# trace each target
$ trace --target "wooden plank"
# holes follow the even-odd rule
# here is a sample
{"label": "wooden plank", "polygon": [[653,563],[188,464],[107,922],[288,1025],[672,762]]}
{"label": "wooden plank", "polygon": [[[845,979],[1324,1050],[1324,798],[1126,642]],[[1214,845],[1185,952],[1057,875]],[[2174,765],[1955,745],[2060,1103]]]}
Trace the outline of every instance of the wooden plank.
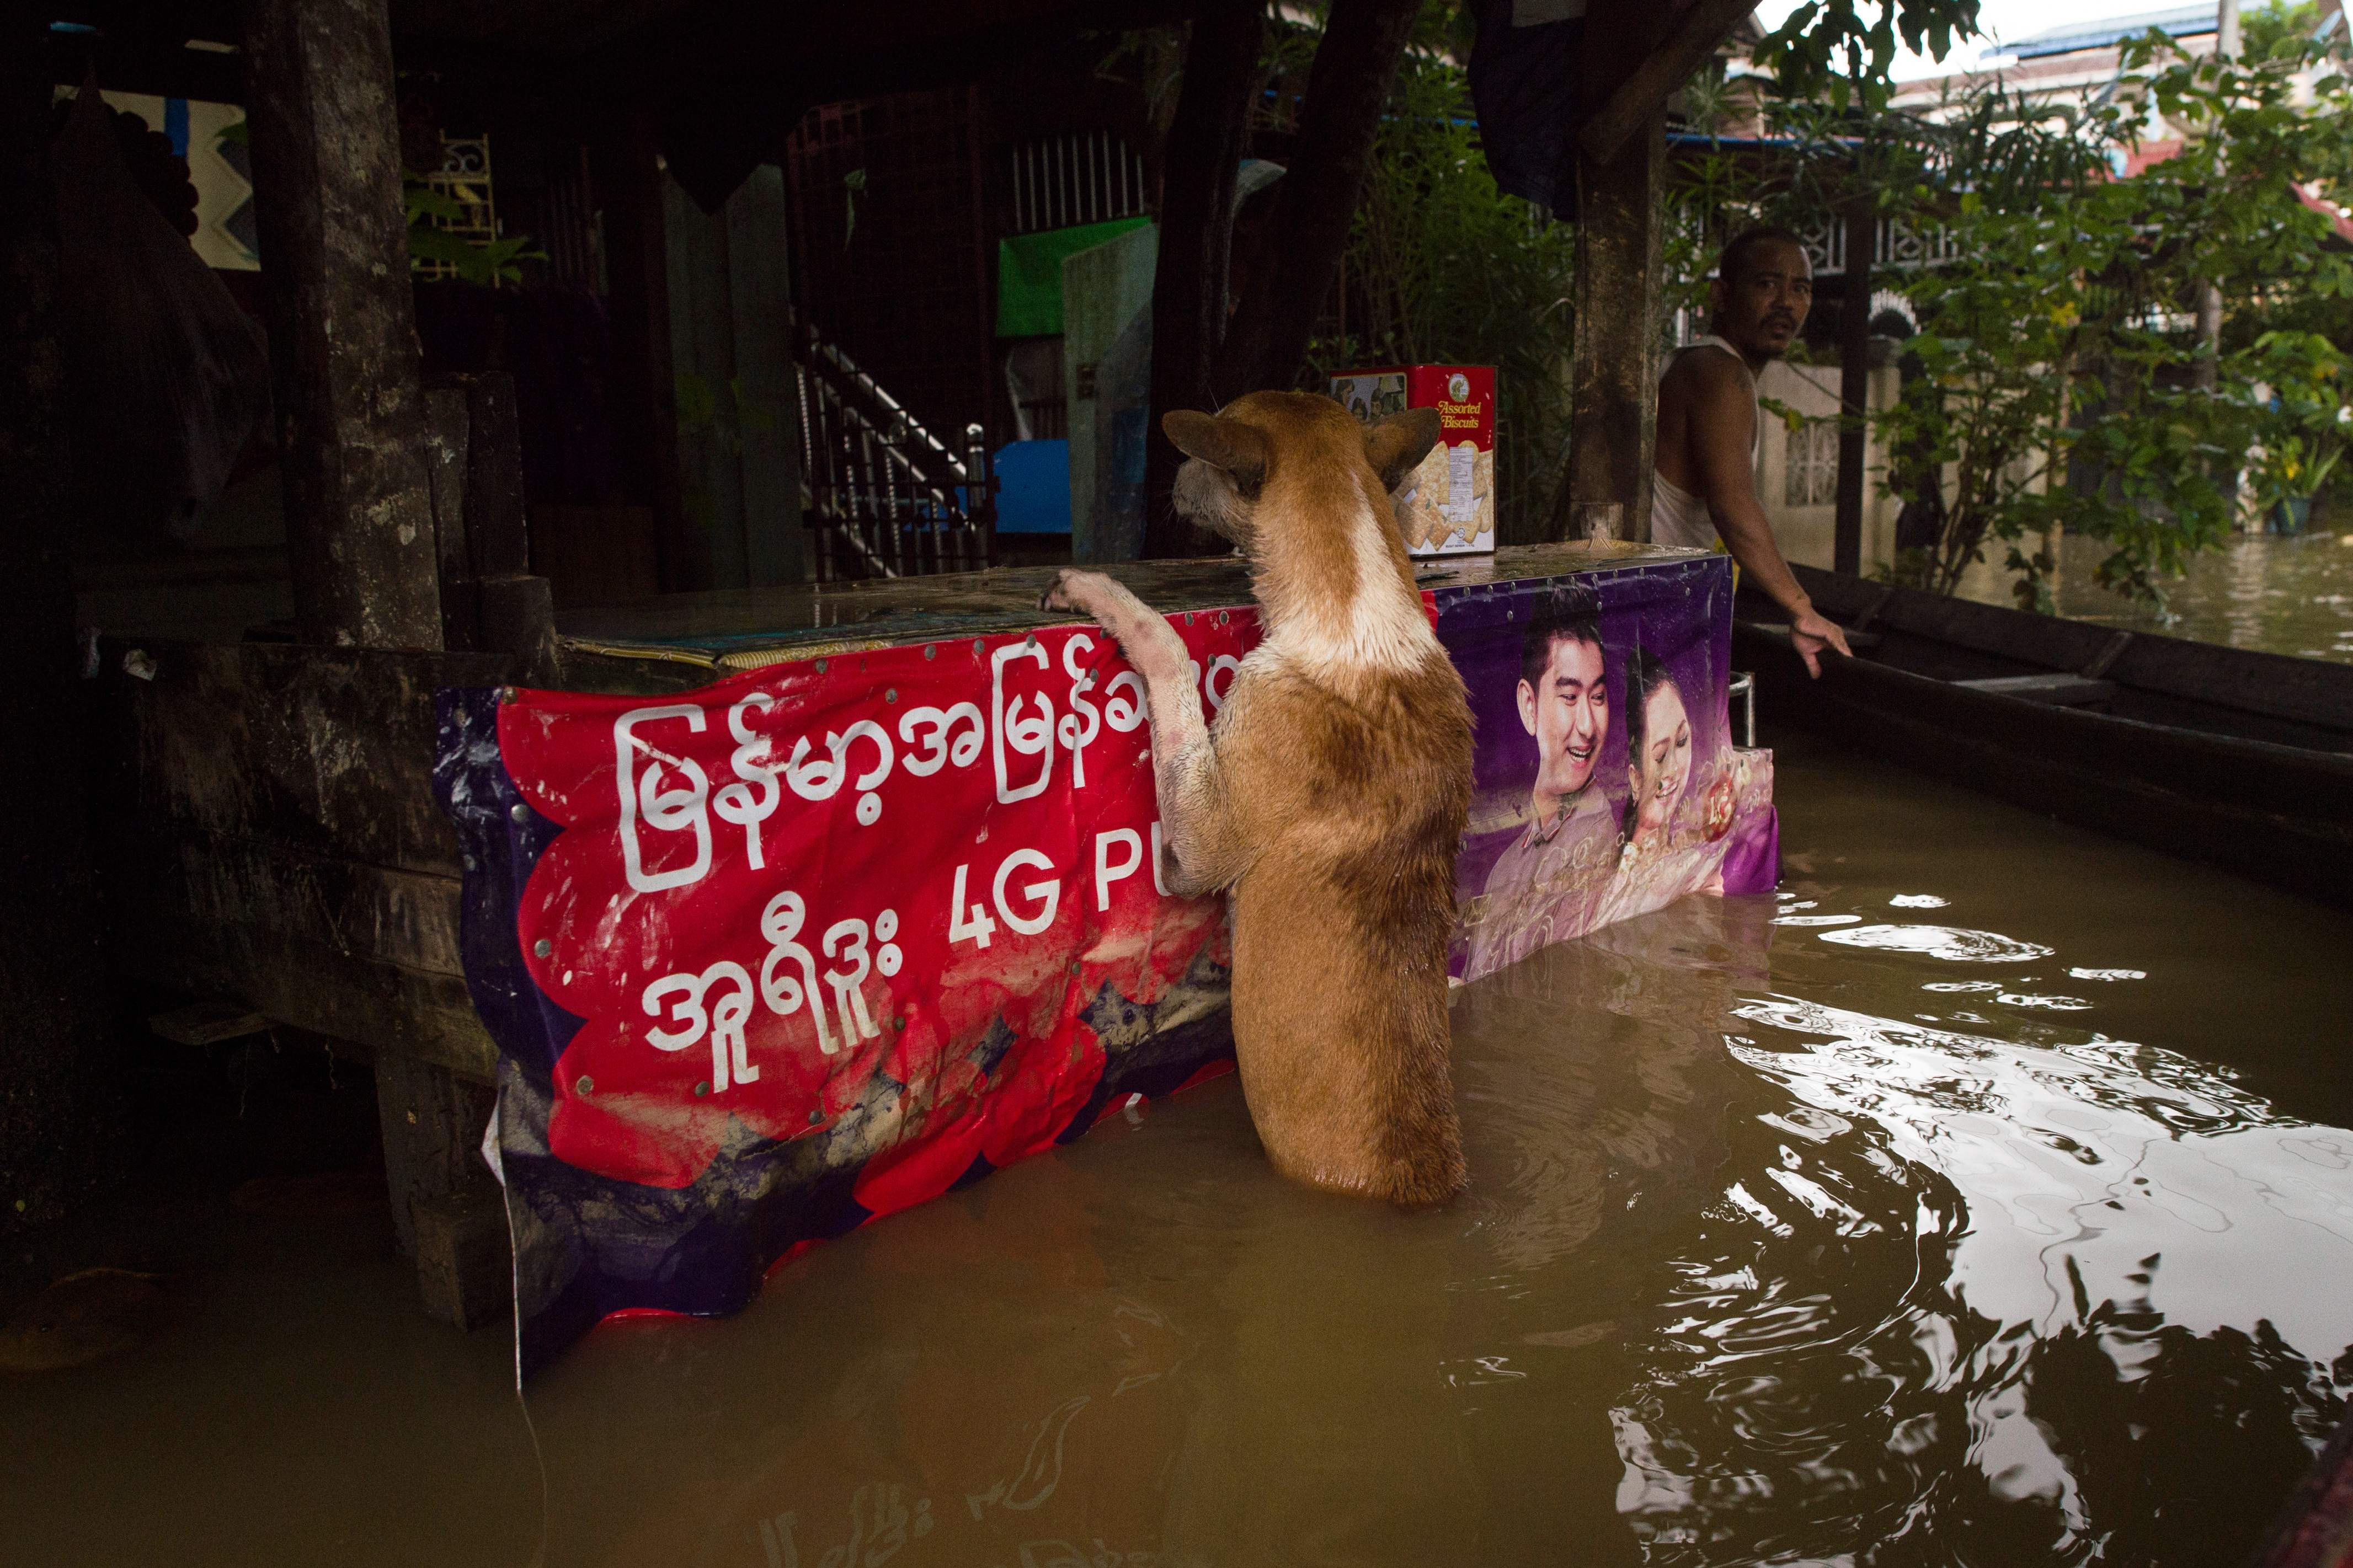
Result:
{"label": "wooden plank", "polygon": [[201,1001],[149,1016],[147,1022],[151,1032],[162,1038],[182,1046],[201,1047],[268,1031],[269,1019],[237,1003]]}
{"label": "wooden plank", "polygon": [[2170,696],[2241,708],[2249,711],[2317,726],[2343,734],[2353,734],[2353,668],[2331,662],[2243,649],[2225,649],[2180,638],[2139,633],[2108,668],[2107,679]]}
{"label": "wooden plank", "polygon": [[460,884],[457,878],[382,868],[248,839],[230,838],[166,826],[122,834],[113,847],[111,882],[119,894],[134,899],[154,917],[208,925],[240,925],[283,933],[290,939],[407,969],[463,978],[459,936]]}
{"label": "wooden plank", "polygon": [[[814,657],[819,647],[871,646],[1069,622],[1069,615],[1039,611],[1037,601],[1059,568],[1031,567],[879,581],[662,596],[635,604],[581,610],[558,616],[569,656],[582,647],[665,641],[723,651],[732,639],[757,638],[761,646],[799,648],[794,657]],[[1699,552],[1611,542],[1505,548],[1493,554],[1415,563],[1418,585],[1431,591],[1601,569],[1632,568],[1694,558]],[[1101,567],[1166,613],[1250,604],[1251,594],[1247,563],[1231,555],[1207,559],[1107,563]]]}
{"label": "wooden plank", "polygon": [[368,864],[455,876],[459,857],[454,835],[432,797],[430,776],[437,731],[434,694],[440,686],[497,685],[512,678],[515,661],[501,657],[146,640],[140,645],[153,662],[153,679],[132,679],[120,669],[125,647],[109,644],[103,655],[103,744],[112,809],[120,820],[183,824],[228,838],[255,840]]}
{"label": "wooden plank", "polygon": [[1792,563],[1793,574],[1819,607],[1834,618],[1852,621],[1865,605],[1878,605],[1872,623],[1883,630],[1908,633],[2049,669],[2079,670],[2096,658],[2110,638],[2109,628],[1905,588],[1894,588],[1854,576]]}
{"label": "wooden plank", "polygon": [[498,1051],[477,1015],[462,978],[406,969],[248,925],[200,928],[170,920],[166,911],[125,910],[119,923],[125,973],[195,995],[237,1002],[270,1019],[389,1054],[436,1065],[472,1082],[494,1082]]}
{"label": "wooden plank", "polygon": [[1952,684],[1981,692],[2061,706],[2084,706],[2113,701],[2116,688],[2112,681],[2084,679],[2065,672],[1959,680]]}

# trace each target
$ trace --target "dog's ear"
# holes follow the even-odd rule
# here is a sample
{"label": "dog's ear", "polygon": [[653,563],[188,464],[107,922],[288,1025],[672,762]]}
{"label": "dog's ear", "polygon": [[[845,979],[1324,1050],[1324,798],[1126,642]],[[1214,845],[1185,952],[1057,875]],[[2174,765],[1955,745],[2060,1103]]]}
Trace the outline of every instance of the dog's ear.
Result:
{"label": "dog's ear", "polygon": [[1440,439],[1442,432],[1440,412],[1428,406],[1409,409],[1388,416],[1366,429],[1365,437],[1366,458],[1387,489],[1394,490]]}
{"label": "dog's ear", "polygon": [[1271,452],[1265,434],[1250,425],[1195,411],[1173,410],[1163,416],[1164,432],[1179,450],[1229,474],[1238,489],[1246,494],[1254,493],[1264,480]]}

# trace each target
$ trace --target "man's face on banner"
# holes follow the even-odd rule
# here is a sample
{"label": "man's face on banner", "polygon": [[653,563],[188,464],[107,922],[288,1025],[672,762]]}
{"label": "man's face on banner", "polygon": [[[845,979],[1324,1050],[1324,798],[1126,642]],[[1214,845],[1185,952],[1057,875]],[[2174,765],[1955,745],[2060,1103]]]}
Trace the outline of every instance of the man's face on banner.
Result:
{"label": "man's face on banner", "polygon": [[1586,787],[1593,778],[1609,726],[1609,698],[1600,647],[1589,641],[1562,638],[1554,640],[1540,689],[1523,679],[1516,693],[1523,724],[1538,744],[1538,773],[1534,791],[1539,800],[1573,795]]}

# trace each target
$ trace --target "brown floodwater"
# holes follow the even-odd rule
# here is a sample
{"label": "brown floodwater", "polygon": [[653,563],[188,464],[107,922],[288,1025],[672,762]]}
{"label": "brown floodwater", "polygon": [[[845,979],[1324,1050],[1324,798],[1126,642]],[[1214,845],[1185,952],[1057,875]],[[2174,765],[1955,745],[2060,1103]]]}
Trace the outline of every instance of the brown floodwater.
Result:
{"label": "brown floodwater", "polygon": [[2063,542],[2058,610],[2063,616],[2241,647],[2353,663],[2353,532],[2317,531],[2298,536],[2234,535],[2221,549],[2194,557],[2182,578],[2163,584],[2164,606],[2141,606],[2097,586],[2093,574],[2107,549],[2096,541],[2071,536]]}
{"label": "brown floodwater", "polygon": [[1781,738],[1786,884],[1779,898],[1690,901],[1537,957],[1457,993],[1456,1070],[1473,1188],[1447,1212],[1406,1216],[1287,1186],[1266,1171],[1230,1076],[795,1261],[736,1319],[608,1323],[515,1399],[503,1334],[457,1335],[422,1319],[379,1220],[265,1220],[187,1194],[92,1229],[86,1258],[167,1273],[175,1314],[141,1350],[97,1366],[0,1382],[0,1556],[12,1563],[714,1564],[755,1568],[1142,1568],[1147,1564],[2227,1564],[2242,1560],[2353,1391],[2353,921],[2238,879],[2105,840],[1804,741]]}

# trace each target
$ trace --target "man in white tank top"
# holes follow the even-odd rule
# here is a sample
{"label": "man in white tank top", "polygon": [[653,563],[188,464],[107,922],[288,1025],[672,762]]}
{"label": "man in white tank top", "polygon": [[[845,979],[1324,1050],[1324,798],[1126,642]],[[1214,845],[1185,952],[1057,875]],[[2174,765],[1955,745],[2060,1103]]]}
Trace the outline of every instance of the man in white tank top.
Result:
{"label": "man in white tank top", "polygon": [[1761,435],[1756,376],[1795,339],[1811,303],[1810,263],[1799,238],[1785,229],[1759,228],[1742,233],[1725,247],[1712,289],[1712,332],[1672,356],[1661,382],[1651,519],[1653,542],[1693,548],[1713,548],[1718,537],[1752,583],[1788,614],[1795,645],[1810,673],[1819,676],[1819,656],[1825,647],[1850,654],[1843,631],[1817,612],[1786,564],[1755,490],[1755,465]]}

